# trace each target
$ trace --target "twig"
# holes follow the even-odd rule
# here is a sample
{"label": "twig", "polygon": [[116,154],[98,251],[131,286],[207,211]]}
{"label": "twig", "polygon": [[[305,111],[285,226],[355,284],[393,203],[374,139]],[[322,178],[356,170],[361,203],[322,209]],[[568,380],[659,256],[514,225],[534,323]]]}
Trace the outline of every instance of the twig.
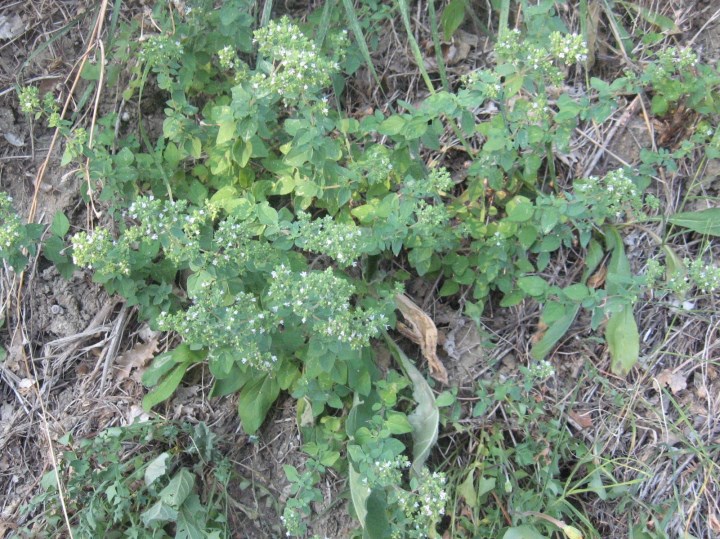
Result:
{"label": "twig", "polygon": [[[607,148],[608,145],[613,138],[620,127],[625,127],[631,118],[631,117],[635,115],[640,105],[642,97],[638,94],[633,100],[619,119],[613,126],[608,133],[608,135],[602,143],[593,140],[599,147],[593,156],[589,164],[585,169],[583,173],[583,177],[589,176],[597,164],[600,159],[607,150],[610,153]],[[582,134],[588,137],[583,132]],[[614,154],[613,157],[617,158]]]}

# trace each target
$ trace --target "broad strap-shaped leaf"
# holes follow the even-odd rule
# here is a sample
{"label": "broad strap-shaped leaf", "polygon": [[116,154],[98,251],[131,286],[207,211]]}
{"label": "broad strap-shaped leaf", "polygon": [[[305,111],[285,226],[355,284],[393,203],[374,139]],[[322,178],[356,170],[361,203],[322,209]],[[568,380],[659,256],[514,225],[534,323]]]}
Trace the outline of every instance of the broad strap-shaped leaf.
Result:
{"label": "broad strap-shaped leaf", "polygon": [[269,410],[276,400],[280,392],[280,387],[274,376],[265,374],[243,387],[239,395],[238,408],[239,415],[242,422],[243,428],[247,434],[254,434],[260,427],[264,421]]}
{"label": "broad strap-shaped leaf", "polygon": [[704,210],[691,212],[683,212],[675,214],[668,219],[671,224],[684,227],[696,232],[713,236],[720,236],[720,208],[712,208]]}
{"label": "broad strap-shaped leaf", "polygon": [[533,346],[530,353],[533,358],[539,360],[544,359],[550,352],[557,343],[566,333],[575,319],[580,309],[580,303],[569,307],[565,314],[550,325],[540,341]]}
{"label": "broad strap-shaped leaf", "polygon": [[608,344],[611,357],[611,368],[612,372],[620,376],[625,376],[635,364],[639,357],[639,334],[637,324],[634,317],[632,305],[625,305],[622,310],[612,315],[607,324],[605,334]]}
{"label": "broad strap-shaped leaf", "polygon": [[433,392],[425,379],[404,353],[389,336],[385,334],[386,341],[391,352],[413,384],[413,396],[418,405],[408,418],[413,428],[412,434],[413,442],[413,456],[412,469],[414,473],[419,474],[437,440],[439,429],[439,412]]}
{"label": "broad strap-shaped leaf", "polygon": [[366,520],[366,525],[363,531],[363,539],[384,539],[390,536],[391,531],[391,527],[387,517],[387,501],[385,491],[377,489],[372,491],[367,499],[366,504],[367,515]]}

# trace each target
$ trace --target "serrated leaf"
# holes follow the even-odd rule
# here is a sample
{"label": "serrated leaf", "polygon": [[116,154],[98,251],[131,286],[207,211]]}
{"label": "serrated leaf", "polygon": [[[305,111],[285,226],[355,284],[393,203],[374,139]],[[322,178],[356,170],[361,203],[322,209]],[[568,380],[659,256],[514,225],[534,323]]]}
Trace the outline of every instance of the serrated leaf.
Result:
{"label": "serrated leaf", "polygon": [[507,219],[512,222],[523,222],[527,221],[533,217],[535,208],[531,201],[527,198],[523,196],[516,196],[506,204],[506,210],[508,215]]}
{"label": "serrated leaf", "polygon": [[196,476],[185,468],[181,468],[170,481],[170,483],[159,493],[159,497],[162,502],[173,508],[178,509],[193,490]]}
{"label": "serrated leaf", "polygon": [[378,127],[378,132],[383,135],[390,136],[396,135],[401,132],[407,121],[400,116],[395,115],[388,118],[381,123]]}
{"label": "serrated leaf", "polygon": [[716,236],[720,236],[720,208],[711,208],[709,209],[692,212],[683,212],[675,214],[668,219],[670,223],[687,228],[698,233]]}
{"label": "serrated leaf", "polygon": [[68,232],[70,227],[70,223],[68,219],[63,212],[57,212],[54,217],[50,229],[51,233],[56,236],[60,238],[64,237]]}
{"label": "serrated leaf", "polygon": [[158,478],[166,474],[167,470],[167,466],[166,462],[170,454],[164,451],[149,463],[145,470],[144,477],[146,486],[149,486]]}
{"label": "serrated leaf", "polygon": [[386,341],[391,352],[413,384],[413,397],[417,403],[415,410],[409,415],[408,419],[413,428],[412,434],[413,442],[413,457],[412,468],[415,474],[419,474],[437,440],[439,428],[439,411],[432,390],[422,375],[392,339],[386,334]]}
{"label": "serrated leaf", "polygon": [[622,310],[612,315],[606,326],[605,336],[609,349],[611,357],[611,369],[613,373],[624,377],[636,363],[639,357],[639,335],[637,326],[631,305],[625,305]]}

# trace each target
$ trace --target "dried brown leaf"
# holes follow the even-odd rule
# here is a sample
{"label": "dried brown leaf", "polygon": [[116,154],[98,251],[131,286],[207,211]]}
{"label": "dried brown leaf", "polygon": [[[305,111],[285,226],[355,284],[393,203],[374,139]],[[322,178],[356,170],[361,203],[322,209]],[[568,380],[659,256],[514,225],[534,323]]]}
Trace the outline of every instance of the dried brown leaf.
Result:
{"label": "dried brown leaf", "polygon": [[607,266],[602,266],[588,279],[587,284],[590,288],[596,289],[600,287],[604,284],[607,274]]}
{"label": "dried brown leaf", "polygon": [[154,358],[158,350],[158,339],[152,339],[146,343],[138,343],[131,349],[117,358],[115,370],[117,379],[123,380],[129,377],[130,373],[133,368],[140,370],[144,369],[150,360]]}
{"label": "dried brown leaf", "polygon": [[420,346],[423,356],[428,363],[431,376],[436,380],[444,384],[448,384],[448,375],[444,366],[437,357],[438,332],[433,320],[409,298],[404,295],[395,295],[396,304],[406,320],[408,324],[398,323],[397,330]]}
{"label": "dried brown leaf", "polygon": [[668,386],[671,392],[676,395],[681,391],[687,388],[687,381],[686,376],[679,373],[675,373],[670,369],[665,369],[655,378],[660,387]]}
{"label": "dried brown leaf", "polygon": [[582,429],[590,429],[593,425],[592,417],[590,412],[579,413],[571,409],[568,413],[569,417]]}

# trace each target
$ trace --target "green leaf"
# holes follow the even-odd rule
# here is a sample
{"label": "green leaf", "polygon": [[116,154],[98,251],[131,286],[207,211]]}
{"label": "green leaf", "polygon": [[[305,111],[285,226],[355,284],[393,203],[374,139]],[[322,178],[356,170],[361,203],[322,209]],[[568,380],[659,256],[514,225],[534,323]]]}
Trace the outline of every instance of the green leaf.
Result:
{"label": "green leaf", "polygon": [[634,317],[632,305],[625,305],[622,310],[612,315],[607,324],[605,334],[611,357],[611,369],[613,373],[621,376],[625,376],[635,364],[639,357],[639,335],[636,321]]}
{"label": "green leaf", "polygon": [[244,430],[247,434],[254,434],[261,426],[269,410],[279,395],[280,388],[274,376],[265,374],[245,385],[239,394],[238,411]]}
{"label": "green leaf", "polygon": [[474,481],[474,469],[471,469],[466,478],[458,487],[457,491],[458,495],[462,497],[470,508],[477,508],[477,500],[478,496],[476,492]]}
{"label": "green leaf", "polygon": [[352,501],[356,516],[362,527],[364,528],[367,514],[366,503],[371,491],[367,483],[362,481],[363,478],[355,469],[351,462],[348,467],[348,479]]}
{"label": "green leaf", "polygon": [[145,470],[144,477],[146,486],[150,486],[157,478],[164,476],[167,472],[167,466],[166,462],[170,454],[164,451],[149,463]]}
{"label": "green leaf", "polygon": [[54,217],[50,229],[51,233],[60,238],[64,237],[68,232],[70,227],[70,223],[68,219],[63,212],[57,212]]}
{"label": "green leaf", "polygon": [[521,526],[512,527],[507,530],[504,535],[502,539],[546,539],[546,537],[539,533],[535,527],[526,525]]}
{"label": "green leaf", "polygon": [[386,511],[387,505],[385,490],[375,489],[371,493],[367,499],[366,504],[367,515],[365,521],[366,525],[364,531],[363,538],[372,539],[383,539],[389,536],[391,530]]}
{"label": "green leaf", "polygon": [[397,435],[411,432],[413,428],[405,414],[393,411],[388,411],[385,425],[391,433]]}
{"label": "green leaf", "polygon": [[181,468],[177,474],[172,478],[170,482],[159,494],[160,500],[171,507],[178,509],[193,490],[196,476],[185,468]]}
{"label": "green leaf", "polygon": [[385,333],[385,339],[391,352],[403,369],[413,385],[413,396],[418,405],[408,418],[413,428],[412,434],[413,442],[413,457],[412,468],[415,474],[419,474],[437,440],[439,428],[439,411],[432,390],[425,379],[394,341]]}
{"label": "green leaf", "polygon": [[278,222],[278,214],[276,210],[270,206],[268,202],[264,202],[257,205],[256,210],[258,221],[262,224],[268,226],[277,226]]}
{"label": "green leaf", "polygon": [[234,144],[232,149],[233,157],[238,164],[243,168],[247,165],[251,157],[253,149],[252,143],[249,141],[245,141],[239,138]]}
{"label": "green leaf", "polygon": [[182,380],[190,362],[185,362],[177,366],[150,392],[143,398],[142,405],[144,410],[148,411],[156,405],[170,398]]}
{"label": "green leaf", "polygon": [[577,283],[564,288],[562,292],[565,296],[572,301],[580,302],[587,298],[589,294],[589,288],[583,284]]}
{"label": "green leaf", "polygon": [[145,526],[148,527],[155,523],[162,522],[172,522],[176,520],[177,516],[177,510],[160,501],[158,501],[146,511],[141,514],[141,518]]}
{"label": "green leaf", "polygon": [[696,232],[713,236],[720,236],[720,208],[713,208],[704,210],[692,212],[683,212],[675,214],[668,219],[671,224],[684,227]]}
{"label": "green leaf", "polygon": [[404,126],[405,126],[406,122],[401,116],[395,115],[383,121],[378,127],[378,132],[383,135],[390,136],[394,136],[400,133]]}
{"label": "green leaf", "polygon": [[535,359],[541,360],[547,356],[559,340],[563,337],[574,321],[580,308],[579,303],[568,309],[565,315],[557,319],[547,330],[542,338],[531,350],[531,356]]}
{"label": "green leaf", "polygon": [[538,297],[542,296],[547,292],[549,285],[545,280],[538,276],[527,276],[518,278],[518,287],[527,294],[533,297]]}
{"label": "green leaf", "polygon": [[216,145],[220,145],[233,139],[236,135],[237,129],[237,125],[235,121],[231,119],[226,119],[220,123],[220,125],[216,141]]}
{"label": "green leaf", "polygon": [[465,17],[466,0],[451,0],[441,15],[440,23],[442,28],[445,40],[449,41],[459,27],[463,22]]}
{"label": "green leaf", "polygon": [[512,222],[525,222],[532,218],[535,208],[531,201],[527,198],[523,196],[516,196],[506,204],[506,209],[508,216],[508,220]]}

